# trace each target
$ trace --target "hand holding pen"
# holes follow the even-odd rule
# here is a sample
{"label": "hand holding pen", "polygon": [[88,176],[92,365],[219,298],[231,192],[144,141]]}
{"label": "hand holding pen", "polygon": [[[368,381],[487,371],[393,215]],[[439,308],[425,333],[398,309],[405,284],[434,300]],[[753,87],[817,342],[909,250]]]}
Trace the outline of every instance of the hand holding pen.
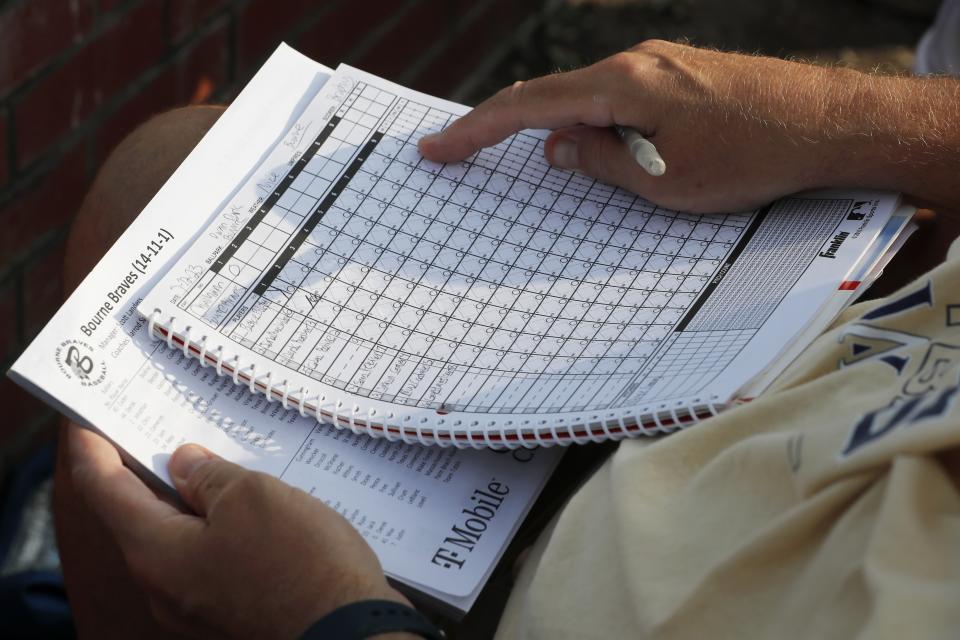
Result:
{"label": "hand holding pen", "polygon": [[[585,68],[513,84],[453,123],[442,133],[420,139],[420,150],[426,158],[440,162],[458,161],[525,128],[552,129],[543,148],[548,163],[620,186],[664,207],[693,212],[745,211],[791,192],[836,184],[840,173],[857,168],[845,160],[843,142],[823,120],[823,108],[809,109],[810,95],[821,96],[831,104],[844,105],[856,83],[851,83],[846,70],[819,68],[778,59],[716,52],[660,41],[649,41]],[[615,127],[621,126],[622,140]]]}

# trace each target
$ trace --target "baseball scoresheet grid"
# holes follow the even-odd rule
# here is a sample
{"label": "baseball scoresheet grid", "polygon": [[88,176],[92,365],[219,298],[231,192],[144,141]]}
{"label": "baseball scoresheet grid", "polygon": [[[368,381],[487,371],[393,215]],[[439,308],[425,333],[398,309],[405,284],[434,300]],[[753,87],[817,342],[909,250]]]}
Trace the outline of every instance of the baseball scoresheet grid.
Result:
{"label": "baseball scoresheet grid", "polygon": [[[421,158],[415,140],[450,123],[454,115],[359,81],[310,146],[178,306],[231,339],[284,366],[351,393],[385,401],[449,411],[500,413],[538,413],[603,409],[656,396],[696,392],[717,375],[749,341],[766,315],[728,326],[730,312],[703,309],[718,316],[707,322],[684,319],[722,265],[734,274],[734,260],[756,233],[764,213],[699,216],[659,208],[623,191],[547,165],[542,157],[540,138],[521,133],[460,163],[437,165]],[[766,230],[771,239],[801,230],[788,200],[778,213],[790,228]],[[817,200],[820,226],[832,228],[840,201]],[[781,299],[772,288],[753,287],[752,300],[771,311]],[[781,275],[798,279],[807,261]]]}

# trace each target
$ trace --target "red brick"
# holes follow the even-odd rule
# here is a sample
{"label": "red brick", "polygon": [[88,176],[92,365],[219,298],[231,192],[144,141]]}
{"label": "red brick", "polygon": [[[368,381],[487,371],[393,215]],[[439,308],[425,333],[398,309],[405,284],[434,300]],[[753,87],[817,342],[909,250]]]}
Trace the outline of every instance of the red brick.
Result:
{"label": "red brick", "polygon": [[63,50],[79,40],[89,29],[92,23],[92,0],[79,0],[72,2],[61,0],[32,0],[18,4],[9,11],[0,12],[0,43],[3,43],[0,58],[0,96],[4,95]]}
{"label": "red brick", "polygon": [[0,111],[0,190],[6,183],[9,175],[8,160],[8,150],[7,125],[8,127],[7,115],[5,111]]}
{"label": "red brick", "polygon": [[447,32],[451,25],[448,0],[423,0],[411,10],[404,14],[398,23],[366,52],[360,58],[354,65],[362,69],[389,79],[395,79],[409,67],[441,37]]}
{"label": "red brick", "polygon": [[514,30],[526,16],[522,13],[530,13],[529,8],[518,7],[513,3],[501,0],[469,24],[451,40],[447,48],[410,82],[410,86],[418,90],[440,96],[447,95],[470,75],[479,63],[504,41],[512,36]]}
{"label": "red brick", "polygon": [[[361,3],[348,1],[342,3],[327,13],[324,13],[315,25],[300,36],[296,42],[297,48],[306,55],[322,63],[335,68],[349,51],[355,47],[365,34],[366,30],[374,28],[383,20],[396,11],[396,4],[388,2]],[[370,25],[363,28],[359,25]]]}
{"label": "red brick", "polygon": [[103,15],[108,14],[129,0],[98,0],[98,9],[100,14]]}
{"label": "red brick", "polygon": [[[319,7],[319,3],[314,0],[285,0],[280,8],[277,0],[253,0],[241,10],[237,20],[237,54],[239,75],[243,75],[276,47],[303,18],[304,14]],[[368,2],[358,3],[354,0],[346,1],[367,6]],[[357,32],[353,37],[359,37],[363,33]]]}
{"label": "red brick", "polygon": [[214,25],[177,63],[177,102],[181,104],[208,102],[212,94],[223,87],[228,82],[229,64],[229,21],[225,18],[221,18]]}
{"label": "red brick", "polygon": [[16,282],[14,278],[8,278],[4,284],[0,285],[0,363],[6,362],[16,354],[15,352],[19,347],[20,338],[18,333],[17,312]]}
{"label": "red brick", "polygon": [[61,305],[64,298],[62,280],[65,246],[66,241],[62,240],[25,265],[22,277],[24,293],[23,314],[23,328],[25,341],[29,342],[43,327]]}
{"label": "red brick", "polygon": [[97,39],[89,44],[73,58],[47,76],[16,105],[18,166],[27,165],[67,131],[76,127],[126,85],[159,59],[164,52],[162,10],[162,0],[147,0],[143,5],[122,17]]}
{"label": "red brick", "polygon": [[170,24],[171,42],[178,42],[195,31],[200,24],[220,9],[231,3],[227,0],[169,0],[168,9]]}
{"label": "red brick", "polygon": [[53,231],[63,229],[71,221],[79,206],[87,186],[85,177],[83,156],[78,149],[60,161],[58,165],[31,185],[4,207],[0,208],[0,225],[4,230],[0,237],[0,268],[7,266],[12,259],[30,250],[38,239]]}

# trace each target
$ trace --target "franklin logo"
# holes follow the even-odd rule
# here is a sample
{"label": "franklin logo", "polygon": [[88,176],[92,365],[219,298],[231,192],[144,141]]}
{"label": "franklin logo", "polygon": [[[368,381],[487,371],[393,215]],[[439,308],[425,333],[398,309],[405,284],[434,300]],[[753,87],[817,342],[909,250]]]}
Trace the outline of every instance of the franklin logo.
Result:
{"label": "franklin logo", "polygon": [[71,339],[62,343],[55,351],[55,359],[59,369],[68,379],[76,379],[83,387],[90,387],[98,385],[106,378],[106,363],[97,359],[93,348],[88,344],[79,340]]}
{"label": "franklin logo", "polygon": [[849,236],[849,232],[838,232],[830,242],[827,248],[819,253],[820,257],[835,259],[837,252],[844,241]]}

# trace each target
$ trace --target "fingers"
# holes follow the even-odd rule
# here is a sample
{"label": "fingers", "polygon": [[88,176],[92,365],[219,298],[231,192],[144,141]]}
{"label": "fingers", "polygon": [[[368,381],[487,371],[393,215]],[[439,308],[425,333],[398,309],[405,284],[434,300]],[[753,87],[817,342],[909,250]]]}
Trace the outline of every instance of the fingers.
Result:
{"label": "fingers", "polygon": [[639,166],[626,145],[611,128],[576,126],[556,131],[549,136],[545,144],[545,154],[548,162],[557,167],[576,170],[586,175],[642,195],[650,194],[658,179],[651,176]]}
{"label": "fingers", "polygon": [[103,470],[114,467],[123,465],[117,449],[105,439],[92,431],[71,422],[67,431],[67,448],[71,465],[74,475],[83,475],[97,469]]}
{"label": "fingers", "polygon": [[201,517],[205,517],[227,487],[247,474],[253,473],[235,464],[225,461],[200,445],[188,444],[177,449],[170,460],[169,471],[176,487],[184,501]]}
{"label": "fingers", "polygon": [[115,447],[105,439],[90,430],[77,426],[71,426],[68,430],[68,447],[74,483],[79,493],[85,497],[89,506],[114,534],[121,548],[143,545],[166,530],[164,524],[181,515],[175,508],[161,500],[132,472],[124,466]]}
{"label": "fingers", "polygon": [[427,159],[438,162],[459,161],[482,148],[495,145],[510,135],[526,128],[554,129],[579,124],[586,124],[600,127],[614,125],[613,97],[616,89],[602,83],[606,68],[595,65],[589,68],[547,76],[513,84],[477,106],[473,111],[457,120],[442,132],[424,137],[419,141],[420,151]]}

